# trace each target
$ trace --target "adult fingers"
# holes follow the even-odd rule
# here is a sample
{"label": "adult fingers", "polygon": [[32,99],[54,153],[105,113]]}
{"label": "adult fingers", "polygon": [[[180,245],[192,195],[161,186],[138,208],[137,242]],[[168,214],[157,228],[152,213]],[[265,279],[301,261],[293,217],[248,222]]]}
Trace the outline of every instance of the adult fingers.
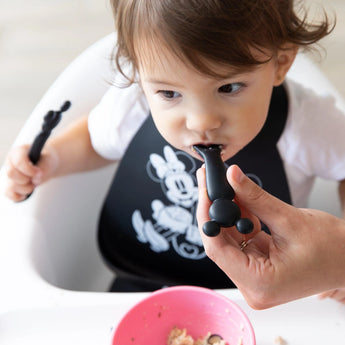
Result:
{"label": "adult fingers", "polygon": [[199,226],[201,226],[206,222],[210,220],[208,212],[211,202],[208,197],[206,186],[206,179],[205,170],[202,166],[201,168],[197,170],[196,174],[198,183],[198,189],[199,193],[198,198],[198,202],[197,213],[196,213]]}
{"label": "adult fingers", "polygon": [[[209,213],[209,209],[211,202],[208,197],[206,186],[206,177],[204,168],[200,168],[197,172],[198,185],[199,191],[199,200],[197,212],[197,218],[199,226],[199,229],[207,222],[210,220]],[[223,228],[221,232],[216,238],[220,238],[224,237],[221,235],[230,234],[233,241],[234,239],[237,245],[243,241],[243,240],[247,241],[256,235],[261,229],[261,224],[257,217],[253,216],[246,208],[239,205],[241,209],[241,217],[251,219],[254,225],[254,230],[250,234],[244,235],[239,233],[234,227],[230,229],[228,228]],[[226,240],[229,242],[235,242],[228,239],[230,238],[226,236]],[[204,236],[203,232],[201,230],[201,236]]]}
{"label": "adult fingers", "polygon": [[198,195],[198,205],[196,214],[197,218],[199,231],[203,241],[206,253],[214,259],[215,259],[214,255],[211,253],[219,247],[224,247],[230,243],[234,245],[238,245],[234,240],[233,236],[229,235],[234,232],[226,229],[226,231],[222,231],[218,236],[214,237],[209,237],[204,234],[202,230],[203,225],[210,220],[209,213],[209,209],[211,205],[211,202],[208,197],[206,186],[206,177],[205,170],[202,166],[202,168],[198,169],[197,174],[199,197]]}
{"label": "adult fingers", "polygon": [[227,170],[227,177],[236,194],[236,198],[241,205],[256,216],[272,230],[276,233],[282,233],[284,234],[297,228],[291,224],[291,223],[298,219],[298,209],[297,209],[273,196],[266,192],[245,175],[238,166],[234,165]]}
{"label": "adult fingers", "polygon": [[208,197],[206,186],[206,177],[204,168],[200,168],[197,172],[199,194],[199,198],[197,212],[197,218],[200,232],[203,242],[205,250],[209,258],[217,263],[224,271],[228,273],[225,263],[229,261],[232,262],[235,258],[238,260],[242,260],[242,264],[246,262],[246,256],[240,249],[239,243],[243,240],[242,235],[237,232],[234,228],[228,229],[223,228],[219,235],[214,237],[209,237],[205,235],[201,229],[202,229],[203,224],[210,220],[208,211],[211,204],[211,202]]}

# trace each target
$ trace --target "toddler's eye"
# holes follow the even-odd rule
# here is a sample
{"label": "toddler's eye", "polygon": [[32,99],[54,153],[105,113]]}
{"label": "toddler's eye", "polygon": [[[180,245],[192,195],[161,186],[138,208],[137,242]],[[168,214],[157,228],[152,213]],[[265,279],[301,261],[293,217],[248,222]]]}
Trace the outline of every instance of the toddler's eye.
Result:
{"label": "toddler's eye", "polygon": [[164,98],[169,100],[172,99],[176,98],[180,96],[180,93],[179,93],[175,91],[165,90],[161,90],[157,92]]}
{"label": "toddler's eye", "polygon": [[243,86],[243,84],[241,83],[231,83],[221,86],[218,90],[219,92],[226,93],[234,93],[240,90]]}

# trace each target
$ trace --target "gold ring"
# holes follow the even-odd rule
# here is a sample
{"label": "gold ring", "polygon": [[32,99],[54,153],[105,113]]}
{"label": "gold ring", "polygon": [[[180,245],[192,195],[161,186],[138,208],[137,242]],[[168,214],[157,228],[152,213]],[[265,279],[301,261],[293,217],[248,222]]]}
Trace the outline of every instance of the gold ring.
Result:
{"label": "gold ring", "polygon": [[249,244],[245,241],[242,241],[240,244],[240,250],[243,251],[243,249]]}

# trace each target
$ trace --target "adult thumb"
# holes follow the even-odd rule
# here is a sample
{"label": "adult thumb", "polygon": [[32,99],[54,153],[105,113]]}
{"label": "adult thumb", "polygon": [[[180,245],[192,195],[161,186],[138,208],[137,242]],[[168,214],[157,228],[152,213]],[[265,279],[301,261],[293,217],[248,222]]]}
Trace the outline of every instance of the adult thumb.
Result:
{"label": "adult thumb", "polygon": [[[243,173],[237,165],[231,165],[227,171],[227,177],[236,194],[236,200],[250,212],[257,217],[271,229],[276,229],[279,233],[280,226],[277,226],[287,217],[294,217],[296,210],[294,207],[284,202],[268,193],[261,188]],[[284,231],[288,229],[280,229]]]}

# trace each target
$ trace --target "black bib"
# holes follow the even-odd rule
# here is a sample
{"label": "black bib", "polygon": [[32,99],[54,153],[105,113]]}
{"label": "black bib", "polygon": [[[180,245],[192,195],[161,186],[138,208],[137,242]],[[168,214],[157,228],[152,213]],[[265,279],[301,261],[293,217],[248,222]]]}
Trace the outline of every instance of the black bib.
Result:
{"label": "black bib", "polygon": [[[229,279],[205,254],[197,226],[195,214],[197,203],[197,187],[195,171],[201,166],[201,162],[196,160],[184,152],[173,149],[161,136],[156,128],[150,115],[131,142],[119,166],[102,209],[99,225],[98,239],[101,252],[106,262],[117,274],[120,279],[140,282],[136,290],[152,290],[156,286],[182,284],[197,285],[212,288],[224,288],[235,287]],[[267,119],[261,131],[249,144],[226,163],[239,165],[244,172],[263,188],[283,201],[291,203],[291,199],[283,164],[277,148],[277,144],[286,123],[288,105],[285,89],[281,86],[274,89]],[[152,286],[145,282],[154,282]]]}

